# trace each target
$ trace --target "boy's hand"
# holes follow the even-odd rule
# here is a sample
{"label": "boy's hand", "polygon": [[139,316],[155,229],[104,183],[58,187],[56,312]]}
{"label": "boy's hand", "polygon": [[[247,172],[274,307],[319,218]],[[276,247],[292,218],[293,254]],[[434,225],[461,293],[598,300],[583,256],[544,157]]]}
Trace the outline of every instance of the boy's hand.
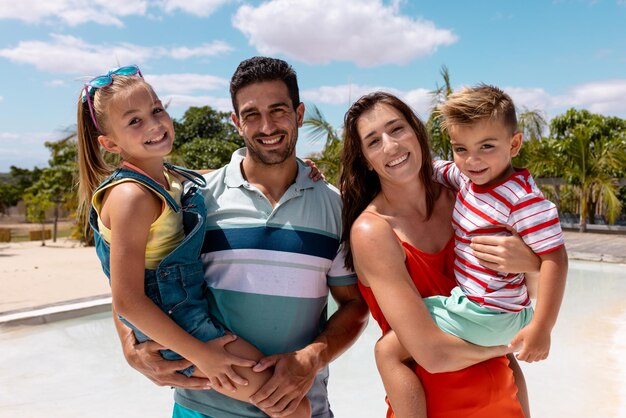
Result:
{"label": "boy's hand", "polygon": [[303,161],[307,166],[309,166],[311,170],[310,169],[309,178],[310,178],[316,182],[320,180],[325,180],[325,177],[323,173],[319,170],[314,161],[305,158]]}
{"label": "boy's hand", "polygon": [[248,381],[234,371],[232,366],[253,367],[257,361],[241,358],[230,353],[224,347],[238,338],[232,334],[227,334],[222,337],[205,342],[206,351],[199,353],[199,358],[193,360],[194,364],[198,370],[194,373],[194,377],[199,370],[210,382],[211,388],[229,391],[236,391],[235,385],[247,385]]}
{"label": "boy's hand", "polygon": [[514,337],[509,345],[510,347],[523,346],[517,355],[516,354],[517,359],[531,363],[537,361],[545,360],[548,356],[551,343],[551,339],[550,332],[532,323],[524,328]]}

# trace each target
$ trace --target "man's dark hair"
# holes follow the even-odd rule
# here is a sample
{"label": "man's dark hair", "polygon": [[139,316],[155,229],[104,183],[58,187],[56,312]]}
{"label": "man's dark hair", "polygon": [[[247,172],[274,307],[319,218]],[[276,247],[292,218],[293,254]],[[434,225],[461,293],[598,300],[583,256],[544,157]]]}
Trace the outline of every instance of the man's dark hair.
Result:
{"label": "man's dark hair", "polygon": [[283,81],[287,86],[294,110],[300,103],[296,71],[284,60],[274,58],[257,56],[243,61],[239,65],[231,78],[230,87],[230,91],[233,108],[238,116],[238,105],[236,101],[236,94],[240,89],[252,84],[260,82],[273,81]]}

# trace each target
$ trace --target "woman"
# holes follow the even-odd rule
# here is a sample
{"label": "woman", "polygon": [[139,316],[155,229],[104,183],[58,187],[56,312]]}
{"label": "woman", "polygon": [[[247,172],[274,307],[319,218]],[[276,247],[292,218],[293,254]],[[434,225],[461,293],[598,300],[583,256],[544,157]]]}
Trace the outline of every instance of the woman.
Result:
{"label": "woman", "polygon": [[[353,104],[346,114],[341,190],[344,201],[343,217],[347,267],[353,268],[359,277],[361,290],[384,334],[393,329],[402,345],[418,365],[414,368],[424,387],[429,417],[523,417],[512,369],[516,370],[522,403],[528,413],[526,389],[521,372],[513,356],[511,368],[506,356],[507,347],[477,347],[442,332],[431,319],[422,297],[449,293],[454,286],[453,261],[453,237],[451,218],[455,194],[433,182],[430,153],[424,126],[406,104],[390,94],[378,92],[363,97]],[[499,265],[513,271],[536,271],[538,260],[515,238],[509,238],[509,258],[518,264]]]}

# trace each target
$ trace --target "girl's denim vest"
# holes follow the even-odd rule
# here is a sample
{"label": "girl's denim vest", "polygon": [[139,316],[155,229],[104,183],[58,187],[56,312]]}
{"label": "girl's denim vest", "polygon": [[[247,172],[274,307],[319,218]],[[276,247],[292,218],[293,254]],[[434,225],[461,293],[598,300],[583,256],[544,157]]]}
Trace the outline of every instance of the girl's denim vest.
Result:
{"label": "girl's denim vest", "polygon": [[[117,169],[100,185],[96,191],[112,182],[125,178],[129,178],[147,186],[151,190],[163,197],[172,210],[178,213],[182,210],[185,238],[176,248],[161,261],[155,270],[145,269],[145,294],[180,326],[193,336],[203,341],[207,341],[224,335],[224,331],[219,324],[214,323],[210,315],[206,294],[207,288],[204,280],[203,267],[200,257],[205,231],[206,209],[203,196],[197,186],[204,187],[207,183],[199,174],[184,168],[165,163],[167,169],[182,176],[194,184],[182,195],[180,206],[161,185],[152,179],[136,171],[123,167]],[[96,209],[91,206],[89,222],[94,234],[96,250],[104,271],[110,282],[110,246],[101,236],[98,227]],[[138,341],[143,342],[150,338],[120,316],[123,322],[132,328]],[[170,350],[161,350],[162,356],[169,360],[181,359],[179,355]],[[193,373],[193,366],[179,372],[189,376]]]}

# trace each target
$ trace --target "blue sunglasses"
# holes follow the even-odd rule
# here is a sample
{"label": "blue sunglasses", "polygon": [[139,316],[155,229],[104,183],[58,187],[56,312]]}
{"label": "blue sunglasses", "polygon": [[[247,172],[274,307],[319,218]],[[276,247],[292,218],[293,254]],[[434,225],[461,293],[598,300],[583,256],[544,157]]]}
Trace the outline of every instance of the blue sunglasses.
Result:
{"label": "blue sunglasses", "polygon": [[95,112],[93,106],[92,99],[95,94],[96,89],[107,87],[113,83],[113,75],[128,76],[132,76],[137,75],[143,78],[143,76],[139,68],[135,65],[121,67],[108,71],[107,74],[98,76],[85,83],[81,98],[83,103],[87,102],[92,120],[97,130],[102,133],[102,131],[99,126],[95,117]]}

